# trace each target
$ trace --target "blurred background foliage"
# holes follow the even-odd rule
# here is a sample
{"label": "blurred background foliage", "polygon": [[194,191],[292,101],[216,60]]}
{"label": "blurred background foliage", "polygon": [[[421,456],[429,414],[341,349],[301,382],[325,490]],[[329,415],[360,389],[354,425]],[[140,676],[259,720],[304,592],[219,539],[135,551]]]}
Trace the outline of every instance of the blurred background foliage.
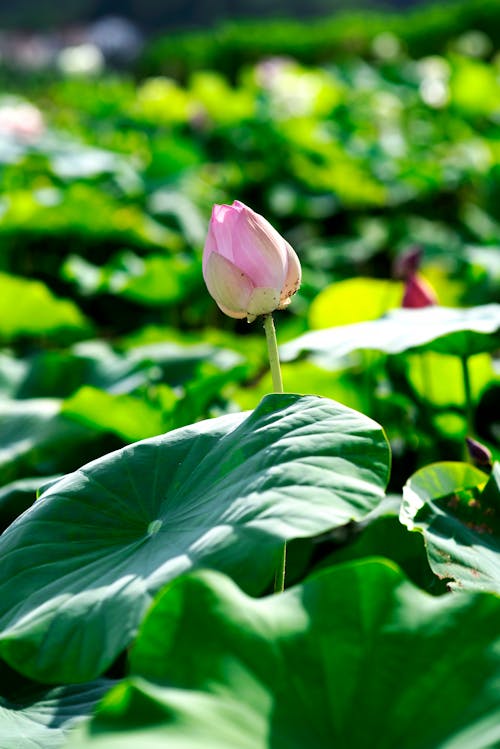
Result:
{"label": "blurred background foliage", "polygon": [[[207,417],[256,405],[269,386],[262,330],[224,317],[206,292],[201,273],[201,255],[212,204],[242,200],[269,219],[296,248],[303,265],[303,284],[288,313],[277,314],[279,340],[283,343],[307,331],[375,319],[401,304],[405,285],[394,268],[402,257],[420,248],[423,276],[433,285],[442,306],[465,307],[497,302],[500,296],[500,4],[489,0],[419,6],[406,12],[366,10],[304,21],[293,17],[300,4],[273,4],[275,15],[289,14],[289,19],[214,23],[229,16],[229,3],[209,4],[171,3],[161,18],[163,27],[212,23],[215,28],[143,36],[161,3],[86,3],[73,1],[60,8],[49,4],[21,2],[2,10],[0,128],[0,410],[0,509],[9,523],[14,503],[32,502],[34,487],[116,447]],[[393,489],[397,491],[413,470],[431,460],[461,458],[465,435],[472,432],[497,455],[500,441],[498,360],[490,344],[469,358],[473,410],[467,409],[460,359],[445,353],[356,352],[332,370],[305,359],[284,366],[285,388],[329,396],[375,417],[386,429],[394,451]],[[50,25],[56,11],[59,23],[80,20],[80,26],[8,31],[8,25],[32,20]],[[141,29],[120,18],[96,18],[104,9],[144,21]],[[265,6],[256,2],[237,5],[245,17]],[[309,3],[310,15],[334,8],[334,4]]]}
{"label": "blurred background foliage", "polygon": [[227,0],[171,0],[167,4],[162,0],[68,0],[63,7],[58,7],[48,0],[20,0],[14,5],[7,5],[0,9],[0,23],[5,24],[23,25],[30,27],[42,24],[60,25],[62,23],[87,21],[116,13],[132,20],[144,28],[152,26],[155,31],[160,23],[162,29],[203,26],[210,25],[222,19],[253,16],[262,17],[276,16],[297,17],[323,16],[343,8],[350,8],[382,6],[386,8],[411,6],[419,0],[311,0],[306,5],[300,0],[276,0],[271,4],[263,0],[238,0],[234,2]]}

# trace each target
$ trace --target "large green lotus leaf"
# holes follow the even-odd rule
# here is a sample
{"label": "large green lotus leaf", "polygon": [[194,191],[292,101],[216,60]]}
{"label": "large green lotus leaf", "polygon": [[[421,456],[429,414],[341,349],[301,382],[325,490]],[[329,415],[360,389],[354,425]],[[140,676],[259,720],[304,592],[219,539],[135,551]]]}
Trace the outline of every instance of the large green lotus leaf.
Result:
{"label": "large green lotus leaf", "polygon": [[352,749],[487,749],[500,740],[500,709],[497,690],[500,677],[499,599],[494,595],[465,593],[454,596],[431,597],[406,580],[390,562],[370,560],[331,568],[280,595],[254,600],[242,593],[233,582],[218,573],[203,571],[176,580],[158,597],[143,623],[131,659],[131,676],[106,696],[96,717],[69,737],[68,749],[124,749],[168,747],[174,749],[330,749],[337,746]]}
{"label": "large green lotus leaf", "polygon": [[496,463],[490,479],[485,473],[465,463],[442,462],[429,465],[413,474],[403,489],[403,501],[400,518],[407,527],[420,531],[424,534],[430,565],[439,577],[451,579],[450,587],[500,592],[500,464]]}
{"label": "large green lotus leaf", "polygon": [[388,354],[394,354],[413,349],[428,350],[461,356],[467,356],[493,350],[500,345],[500,303],[463,309],[459,309],[434,306],[421,309],[405,309],[393,310],[381,319],[341,326],[307,333],[281,347],[282,358],[287,361],[297,358],[302,354],[313,355],[321,365],[329,365],[357,350],[375,350]]}
{"label": "large green lotus leaf", "polygon": [[63,746],[69,731],[80,721],[90,715],[95,705],[116,682],[106,679],[101,679],[86,684],[57,687],[50,689],[38,687],[10,699],[0,695],[0,749],[57,749]]}
{"label": "large green lotus leaf", "polygon": [[389,469],[389,449],[382,429],[368,418],[328,399],[288,394],[267,396],[253,413],[228,415],[193,425],[127,447],[95,461],[50,487],[32,508],[10,526],[0,539],[2,578],[0,585],[0,655],[21,673],[48,683],[86,681],[101,673],[131,640],[143,613],[158,589],[172,578],[196,566],[215,567],[233,575],[248,591],[261,592],[270,583],[284,540],[320,533],[369,513],[381,500]]}
{"label": "large green lotus leaf", "polygon": [[21,336],[57,335],[63,333],[78,337],[89,333],[89,324],[76,306],[72,301],[56,298],[42,282],[29,280],[12,276],[5,273],[0,273],[0,337],[7,341]]}

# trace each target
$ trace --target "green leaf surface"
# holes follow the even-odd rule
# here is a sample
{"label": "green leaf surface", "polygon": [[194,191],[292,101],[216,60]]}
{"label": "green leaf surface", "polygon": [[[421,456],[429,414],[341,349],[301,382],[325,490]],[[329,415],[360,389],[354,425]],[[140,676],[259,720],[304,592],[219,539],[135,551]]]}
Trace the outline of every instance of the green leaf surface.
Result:
{"label": "green leaf surface", "polygon": [[[62,412],[69,418],[100,431],[108,431],[114,433],[126,442],[132,442],[162,433],[167,426],[167,419],[160,407],[156,407],[145,399],[125,394],[111,394],[94,387],[84,386],[63,403]],[[171,390],[172,404],[178,399]]]}
{"label": "green leaf surface", "polygon": [[115,682],[104,678],[87,684],[66,686],[49,689],[32,689],[14,699],[10,699],[0,696],[0,749],[57,749],[63,746],[69,731],[80,721],[89,715],[96,704]]}
{"label": "green leaf surface", "polygon": [[378,319],[390,309],[400,307],[403,298],[404,286],[402,282],[380,279],[357,277],[331,284],[321,291],[311,304],[309,315],[309,321],[311,329],[321,329],[331,326],[344,325],[364,321]]}
{"label": "green leaf surface", "polygon": [[[453,406],[463,406],[465,399],[462,365],[458,357],[428,351],[416,354],[411,354],[406,357],[409,378],[418,395],[438,407]],[[472,398],[476,401],[487,386],[497,379],[494,369],[491,355],[485,353],[470,357],[468,364]]]}
{"label": "green leaf surface", "polygon": [[194,567],[209,566],[230,573],[249,591],[261,592],[270,583],[284,540],[316,534],[368,514],[382,499],[389,469],[389,449],[382,429],[367,417],[327,399],[312,396],[274,395],[266,397],[253,413],[229,415],[190,426],[130,446],[95,461],[50,487],[33,507],[9,527],[0,540],[3,574],[0,586],[0,655],[23,674],[49,683],[86,681],[103,672],[131,639],[151,598],[165,582]]}
{"label": "green leaf surface", "polygon": [[331,365],[356,350],[374,350],[389,354],[394,354],[413,349],[417,349],[461,356],[467,356],[493,350],[500,344],[500,304],[491,304],[465,309],[446,308],[436,306],[419,309],[405,309],[393,310],[381,319],[310,332],[281,346],[281,357],[286,361],[297,358],[302,354],[312,355],[322,366]]}
{"label": "green leaf surface", "polygon": [[466,594],[434,598],[410,584],[390,562],[372,560],[332,568],[281,594],[258,600],[247,597],[228,579],[214,572],[198,572],[173,582],[158,597],[142,625],[131,659],[132,676],[107,695],[96,717],[70,737],[68,749],[158,747],[192,749],[329,749],[336,747],[387,749],[492,749],[500,738],[500,712],[496,690],[500,676],[499,625],[500,599],[488,594]]}
{"label": "green leaf surface", "polygon": [[427,466],[414,473],[403,489],[403,501],[400,517],[402,523],[424,534],[430,565],[438,577],[451,579],[450,587],[500,592],[500,464],[496,463],[490,479],[485,473],[465,463],[442,462]]}
{"label": "green leaf surface", "polygon": [[321,560],[318,566],[322,568],[340,564],[347,561],[369,557],[384,557],[396,563],[404,572],[410,580],[421,588],[435,595],[446,591],[446,585],[434,575],[430,567],[425,549],[423,538],[420,534],[408,533],[407,529],[399,522],[397,509],[394,514],[385,513],[379,516],[370,517],[355,526],[352,539],[347,543],[341,545]]}
{"label": "green leaf surface", "polygon": [[56,298],[46,286],[41,281],[33,281],[15,277],[4,273],[0,273],[0,337],[6,340],[11,340],[21,336],[35,336],[69,334],[75,338],[89,332],[89,324],[73,301]]}

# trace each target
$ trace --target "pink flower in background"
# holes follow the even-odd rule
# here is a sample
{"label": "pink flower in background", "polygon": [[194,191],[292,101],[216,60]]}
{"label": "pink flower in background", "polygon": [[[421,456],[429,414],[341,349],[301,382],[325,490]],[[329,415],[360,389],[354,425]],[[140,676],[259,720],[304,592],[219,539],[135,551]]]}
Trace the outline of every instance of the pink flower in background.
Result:
{"label": "pink flower in background", "polygon": [[408,276],[406,281],[402,304],[402,308],[421,308],[434,305],[438,303],[437,296],[432,286],[417,272]]}
{"label": "pink flower in background", "polygon": [[300,286],[301,278],[301,266],[295,251],[267,220],[239,201],[234,201],[232,205],[214,205],[203,255],[203,274],[209,292],[223,312],[233,318],[247,318],[250,323],[259,315],[267,314],[277,309],[284,309]]}
{"label": "pink flower in background", "polygon": [[405,280],[405,286],[402,303],[402,308],[421,308],[438,304],[438,299],[434,289],[419,272],[423,254],[422,248],[417,245],[414,245],[397,257],[394,263],[393,270],[394,276]]}
{"label": "pink flower in background", "polygon": [[0,134],[27,140],[35,140],[43,133],[45,126],[41,112],[34,106],[27,102],[12,102],[14,103],[0,104]]}

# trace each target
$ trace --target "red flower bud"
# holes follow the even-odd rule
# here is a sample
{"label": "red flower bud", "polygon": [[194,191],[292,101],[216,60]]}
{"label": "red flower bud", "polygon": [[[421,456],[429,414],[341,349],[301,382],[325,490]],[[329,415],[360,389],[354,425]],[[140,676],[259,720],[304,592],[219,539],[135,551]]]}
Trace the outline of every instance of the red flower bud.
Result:
{"label": "red flower bud", "polygon": [[438,302],[437,296],[431,285],[419,274],[416,273],[411,275],[407,278],[402,302],[402,308],[421,308],[437,304]]}

